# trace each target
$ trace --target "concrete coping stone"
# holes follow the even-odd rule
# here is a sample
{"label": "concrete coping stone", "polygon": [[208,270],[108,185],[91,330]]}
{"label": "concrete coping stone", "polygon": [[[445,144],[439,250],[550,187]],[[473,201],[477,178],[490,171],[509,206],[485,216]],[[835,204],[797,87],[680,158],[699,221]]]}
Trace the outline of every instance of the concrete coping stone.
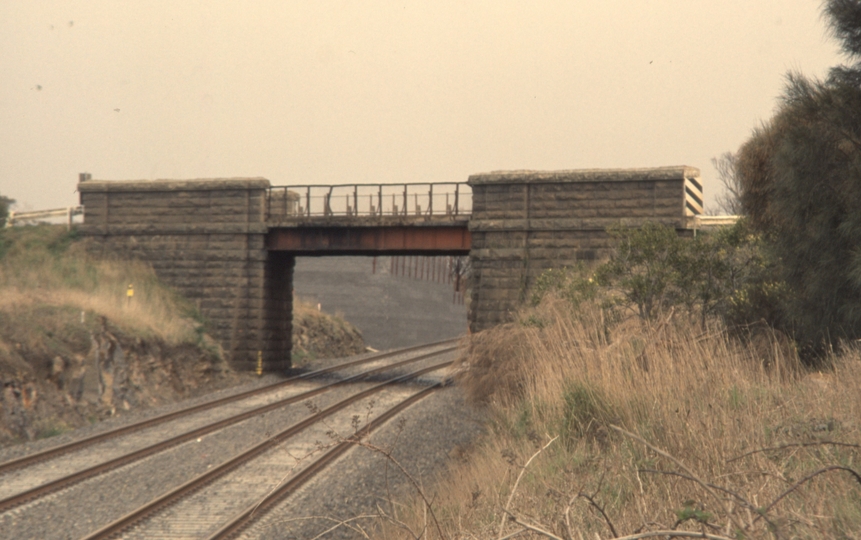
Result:
{"label": "concrete coping stone", "polygon": [[689,166],[671,166],[669,167],[621,169],[586,169],[547,171],[525,170],[497,171],[469,175],[468,185],[501,184],[561,183],[654,181],[665,180],[681,180],[700,177],[700,169]]}
{"label": "concrete coping stone", "polygon": [[164,179],[148,180],[89,180],[78,183],[77,188],[79,192],[161,192],[184,191],[210,191],[268,189],[270,185],[269,180],[261,177],[254,178],[221,178],[177,180]]}

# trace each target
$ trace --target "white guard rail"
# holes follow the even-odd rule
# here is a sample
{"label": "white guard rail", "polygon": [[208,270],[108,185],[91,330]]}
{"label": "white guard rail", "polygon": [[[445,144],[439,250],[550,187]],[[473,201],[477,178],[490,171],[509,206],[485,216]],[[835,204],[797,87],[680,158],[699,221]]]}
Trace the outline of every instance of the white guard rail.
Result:
{"label": "white guard rail", "polygon": [[12,227],[16,225],[29,223],[41,220],[61,217],[65,217],[67,225],[70,228],[73,223],[74,216],[83,215],[84,211],[83,206],[70,207],[57,209],[34,211],[21,212],[11,211],[6,221],[6,227]]}

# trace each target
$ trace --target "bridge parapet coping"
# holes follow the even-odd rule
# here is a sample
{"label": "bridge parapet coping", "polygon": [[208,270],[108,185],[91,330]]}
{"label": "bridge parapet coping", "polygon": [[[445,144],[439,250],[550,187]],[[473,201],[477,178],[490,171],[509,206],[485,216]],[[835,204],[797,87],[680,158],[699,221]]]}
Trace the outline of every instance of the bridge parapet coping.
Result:
{"label": "bridge parapet coping", "polygon": [[682,180],[686,178],[700,178],[700,172],[698,168],[687,166],[672,166],[668,167],[616,169],[579,169],[548,171],[524,170],[495,171],[470,175],[468,183],[472,185],[509,183],[524,184],[536,183],[617,182],[671,180]]}
{"label": "bridge parapet coping", "polygon": [[255,189],[267,189],[271,186],[268,179],[257,177],[251,178],[224,178],[173,180],[169,179],[143,180],[89,180],[78,183],[78,192],[155,192],[204,191],[240,190]]}

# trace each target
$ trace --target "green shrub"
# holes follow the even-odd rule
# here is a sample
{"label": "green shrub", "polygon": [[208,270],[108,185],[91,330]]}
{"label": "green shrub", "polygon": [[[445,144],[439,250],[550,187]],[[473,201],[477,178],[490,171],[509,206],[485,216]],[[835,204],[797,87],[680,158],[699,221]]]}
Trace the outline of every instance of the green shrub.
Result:
{"label": "green shrub", "polygon": [[8,197],[0,195],[0,227],[5,227],[6,221],[8,217],[9,213],[9,209],[15,202],[15,200]]}
{"label": "green shrub", "polygon": [[684,282],[689,271],[686,267],[688,264],[684,242],[673,229],[657,224],[647,223],[639,229],[627,228],[613,228],[608,231],[617,243],[616,250],[610,260],[598,267],[596,273],[596,280],[599,284],[615,288],[621,295],[625,303],[636,308],[638,315],[645,320],[651,320],[668,308],[683,302],[687,293]]}
{"label": "green shrub", "polygon": [[[607,321],[618,320],[625,310],[634,311],[643,321],[652,321],[674,310],[682,310],[700,319],[703,326],[709,317],[719,317],[732,328],[740,328],[764,320],[772,323],[782,321],[788,294],[786,285],[776,278],[776,263],[759,234],[753,234],[746,220],[740,220],[736,225],[709,232],[700,231],[694,238],[680,237],[676,230],[657,224],[647,224],[640,228],[616,228],[608,231],[617,241],[617,246],[610,259],[590,271],[583,267],[549,270],[537,279],[532,293],[532,304],[536,305],[549,293],[568,301],[575,309],[584,301],[597,299],[604,308]],[[540,321],[528,319],[523,324],[538,326]]]}
{"label": "green shrub", "polygon": [[818,357],[845,341],[861,339],[861,214],[858,210],[861,205],[861,61],[861,3],[849,0],[828,0],[825,12],[835,36],[840,39],[846,56],[856,61],[855,65],[835,67],[825,81],[812,80],[795,73],[789,74],[781,105],[773,118],[754,133],[739,151],[736,170],[741,184],[741,202],[754,227],[779,257],[779,280],[785,281],[792,294],[787,297],[783,319],[777,325],[795,337],[808,357]]}
{"label": "green shrub", "polygon": [[608,400],[598,389],[589,387],[581,382],[570,382],[563,394],[563,407],[559,435],[566,446],[573,447],[579,439],[589,436],[594,436],[600,428],[605,427],[614,422],[612,411]]}

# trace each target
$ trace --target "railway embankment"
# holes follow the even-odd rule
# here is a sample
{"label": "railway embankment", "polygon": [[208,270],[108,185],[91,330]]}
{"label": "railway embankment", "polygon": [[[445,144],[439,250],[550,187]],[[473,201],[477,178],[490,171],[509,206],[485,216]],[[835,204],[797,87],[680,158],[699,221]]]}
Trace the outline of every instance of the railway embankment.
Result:
{"label": "railway embankment", "polygon": [[[248,381],[254,374],[231,371],[218,344],[206,333],[206,324],[191,305],[159,282],[146,263],[99,259],[89,256],[82,240],[63,227],[44,225],[0,230],[0,445],[48,437],[125,412],[177,401]],[[298,306],[294,340],[299,344],[295,352],[300,359],[350,355],[365,351],[361,335],[351,324],[307,306]]]}

